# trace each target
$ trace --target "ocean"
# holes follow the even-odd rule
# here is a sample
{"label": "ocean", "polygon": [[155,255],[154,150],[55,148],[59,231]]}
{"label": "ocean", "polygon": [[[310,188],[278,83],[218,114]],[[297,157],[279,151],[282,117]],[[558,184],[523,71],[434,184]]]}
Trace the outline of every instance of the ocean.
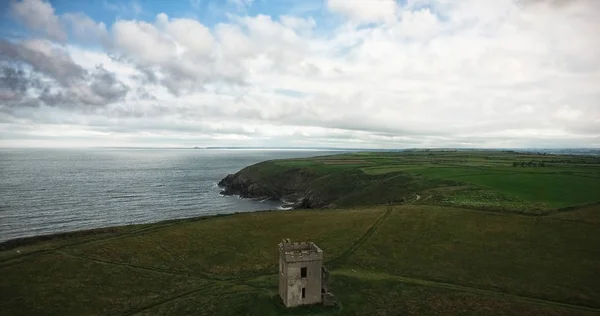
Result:
{"label": "ocean", "polygon": [[229,173],[234,173],[244,167],[264,160],[307,157],[337,153],[332,151],[290,150],[150,149],[120,149],[0,149],[0,241],[23,237],[103,227],[154,222],[163,220],[229,213],[276,209],[281,208],[281,203],[274,201],[257,201],[221,196],[217,183]]}

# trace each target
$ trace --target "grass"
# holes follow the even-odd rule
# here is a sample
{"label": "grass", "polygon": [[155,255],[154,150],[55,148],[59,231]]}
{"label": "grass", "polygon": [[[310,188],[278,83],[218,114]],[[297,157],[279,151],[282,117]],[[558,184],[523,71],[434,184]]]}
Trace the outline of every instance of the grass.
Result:
{"label": "grass", "polygon": [[552,207],[559,208],[588,203],[596,201],[600,198],[600,179],[558,174],[521,174],[489,175],[472,175],[459,178],[462,181],[472,183],[497,190],[503,193],[509,194],[523,199],[529,201],[546,203]]}
{"label": "grass", "polygon": [[[378,315],[451,315],[455,314],[504,315],[600,315],[600,202],[600,160],[595,157],[532,155],[495,151],[408,151],[400,153],[363,153],[263,162],[246,168],[240,172],[244,177],[271,190],[307,194],[326,202],[334,209],[256,212],[117,227],[14,240],[0,244],[0,315]],[[310,306],[286,309],[278,298],[277,245],[282,238],[315,241],[324,251],[325,263],[331,270],[330,287],[340,304],[336,307]],[[512,167],[513,162],[544,162],[545,167]]]}
{"label": "grass", "polygon": [[[405,203],[419,196],[423,198],[420,203],[437,205],[456,206],[493,211],[525,213],[535,215],[545,214],[555,210],[600,201],[600,158],[588,156],[543,155],[496,151],[407,151],[403,152],[362,153],[326,156],[312,158],[281,160],[262,163],[244,169],[239,173],[259,186],[269,188],[266,192],[280,192],[277,197],[295,193],[294,197],[307,196],[318,202],[316,206],[345,207]],[[448,187],[466,189],[462,193]]]}
{"label": "grass", "polygon": [[338,255],[341,250],[352,245],[353,239],[345,236],[360,236],[376,218],[382,214],[382,209],[369,209],[323,212],[318,211],[245,213],[230,217],[224,217],[206,221],[182,223],[177,229],[162,229],[142,234],[138,234],[113,241],[97,243],[93,242],[72,249],[70,253],[85,257],[101,259],[119,263],[141,265],[157,269],[169,269],[192,275],[201,275],[205,273],[217,276],[245,276],[276,271],[277,261],[277,254],[274,247],[285,237],[297,240],[311,239],[330,249],[325,256],[326,259]]}
{"label": "grass", "polygon": [[[344,296],[344,314],[349,315],[471,315],[565,315],[571,314],[594,315],[592,311],[575,311],[554,305],[548,306],[542,303],[494,294],[488,295],[479,291],[463,290],[455,290],[451,288],[424,285],[406,282],[406,279],[399,279],[389,275],[376,274],[357,270],[349,270],[337,272],[334,285],[343,290],[340,294]],[[365,296],[369,299],[369,304],[364,304]]]}
{"label": "grass", "polygon": [[443,179],[472,184],[520,199],[524,201],[544,203],[553,208],[560,208],[598,201],[600,197],[600,178],[590,177],[582,177],[579,173],[584,171],[577,169],[564,169],[560,172],[544,170],[536,168],[535,172],[518,168],[511,169],[469,168],[460,168],[447,167],[441,168],[412,169],[407,171],[438,179]]}
{"label": "grass", "polygon": [[510,195],[492,190],[474,187],[472,188],[465,188],[457,190],[437,190],[431,191],[433,200],[435,204],[457,207],[476,209],[482,209],[501,212],[510,212],[526,214],[541,215],[550,213],[551,209],[546,203],[534,202],[529,201],[514,195]]}
{"label": "grass", "polygon": [[[482,212],[463,209],[414,204],[401,206],[342,209],[322,211],[260,212],[117,228],[109,232],[85,233],[33,243],[13,244],[0,253],[0,293],[0,315],[92,315],[96,314],[153,315],[362,315],[483,314],[590,315],[600,312],[599,268],[600,264],[597,215],[600,210],[596,205],[540,217]],[[277,244],[283,237],[314,241],[325,251],[325,259],[331,270],[331,288],[341,305],[333,308],[318,306],[285,309],[277,296]]]}
{"label": "grass", "polygon": [[486,289],[499,290],[503,292],[577,304],[598,306],[600,294],[598,272],[600,257],[595,248],[600,242],[591,237],[598,232],[598,226],[573,222],[559,221],[543,217],[533,217],[508,214],[498,214],[439,207],[406,206],[396,209],[361,248],[342,267],[348,268],[356,267],[390,274],[464,285]]}
{"label": "grass", "polygon": [[172,295],[205,284],[205,281],[186,277],[181,275],[166,274],[148,270],[134,269],[124,266],[103,264],[85,259],[75,258],[58,253],[52,253],[34,257],[21,264],[2,267],[2,278],[0,285],[3,294],[0,311],[5,315],[65,315],[120,314],[132,308],[149,304],[158,298]]}
{"label": "grass", "polygon": [[600,203],[593,203],[593,204],[578,208],[574,210],[568,209],[552,214],[550,218],[555,218],[563,220],[573,221],[594,224],[600,224]]}

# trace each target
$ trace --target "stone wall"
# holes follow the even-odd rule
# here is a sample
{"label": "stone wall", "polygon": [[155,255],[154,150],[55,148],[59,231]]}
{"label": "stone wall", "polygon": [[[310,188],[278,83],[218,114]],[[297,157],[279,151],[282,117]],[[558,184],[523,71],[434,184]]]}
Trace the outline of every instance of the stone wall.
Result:
{"label": "stone wall", "polygon": [[[287,299],[284,303],[289,307],[307,304],[321,303],[321,261],[310,261],[308,262],[297,262],[287,263],[286,277]],[[307,267],[307,276],[304,278],[301,277],[301,267]],[[304,299],[302,296],[302,289],[305,288]]]}
{"label": "stone wall", "polygon": [[280,253],[284,255],[286,262],[307,261],[322,260],[323,256],[322,250],[312,242],[297,242],[293,243],[288,240],[279,244],[279,249]]}

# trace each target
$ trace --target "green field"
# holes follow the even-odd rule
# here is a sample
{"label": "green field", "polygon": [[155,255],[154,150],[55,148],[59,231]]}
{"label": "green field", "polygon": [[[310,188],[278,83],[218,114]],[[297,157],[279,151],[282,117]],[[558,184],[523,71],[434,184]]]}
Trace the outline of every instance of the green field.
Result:
{"label": "green field", "polygon": [[[360,153],[265,162],[242,170],[239,174],[269,192],[284,196],[292,191],[302,196],[310,195],[317,202],[316,207],[348,207],[404,203],[419,198],[419,204],[457,206],[490,211],[513,212],[538,215],[570,207],[600,202],[600,158],[593,156],[573,156],[538,154],[524,154],[507,151],[431,151]],[[295,179],[293,175],[303,173],[303,178]]]}
{"label": "green field", "polygon": [[[537,217],[418,205],[321,211],[263,212],[117,228],[109,232],[67,237],[4,250],[0,262],[0,290],[3,294],[0,309],[1,315],[146,315],[164,314],[243,315],[315,314],[324,315],[475,314],[595,315],[600,312],[600,240],[596,237],[600,227],[596,216],[600,210],[597,206],[570,212],[571,217],[549,216]],[[341,305],[333,308],[313,307],[286,310],[277,298],[277,242],[284,237],[300,240],[313,240],[324,249],[327,265],[332,269],[331,288]]]}
{"label": "green field", "polygon": [[[400,153],[366,153],[266,162],[244,169],[244,177],[261,177],[259,184],[312,193],[329,202],[328,209],[305,209],[234,214],[101,229],[10,241],[0,244],[0,315],[429,315],[600,315],[600,164],[598,158],[544,155],[524,155],[508,152],[415,152]],[[324,251],[325,264],[331,271],[330,288],[339,303],[336,307],[313,306],[286,309],[278,298],[277,245],[283,238],[316,242]],[[544,161],[544,167],[512,166],[515,161]]]}

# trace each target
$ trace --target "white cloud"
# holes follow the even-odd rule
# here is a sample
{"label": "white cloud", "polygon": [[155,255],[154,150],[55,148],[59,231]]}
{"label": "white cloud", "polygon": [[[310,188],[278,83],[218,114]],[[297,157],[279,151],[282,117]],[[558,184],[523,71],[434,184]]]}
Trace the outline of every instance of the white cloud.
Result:
{"label": "white cloud", "polygon": [[162,64],[166,63],[174,58],[176,53],[175,48],[175,43],[171,40],[165,34],[161,32],[152,24],[143,21],[125,20],[119,20],[114,23],[112,28],[113,44],[116,48],[124,53],[128,56],[142,63],[153,64]]}
{"label": "white cloud", "polygon": [[171,37],[180,45],[196,57],[207,56],[212,52],[214,43],[213,42],[213,37],[208,28],[197,21],[192,19],[172,19],[170,22],[167,14],[162,13],[157,16],[157,24]]}
{"label": "white cloud", "polygon": [[302,18],[288,15],[284,15],[280,17],[281,24],[288,28],[299,31],[306,31],[315,28],[316,24],[315,20],[311,17],[307,18]]}
{"label": "white cloud", "polygon": [[571,106],[567,105],[562,105],[556,112],[556,117],[560,119],[564,119],[574,121],[572,120],[577,120],[582,118],[584,114],[581,110],[572,108]]}
{"label": "white cloud", "polygon": [[34,31],[42,33],[55,40],[61,41],[65,41],[67,37],[65,32],[58,18],[54,13],[54,9],[50,3],[42,0],[21,0],[11,2],[11,11],[14,17],[21,22],[27,27]]}
{"label": "white cloud", "polygon": [[395,18],[394,17],[398,8],[396,1],[392,0],[327,0],[327,6],[331,11],[342,15],[359,22],[371,22],[388,21]]}

